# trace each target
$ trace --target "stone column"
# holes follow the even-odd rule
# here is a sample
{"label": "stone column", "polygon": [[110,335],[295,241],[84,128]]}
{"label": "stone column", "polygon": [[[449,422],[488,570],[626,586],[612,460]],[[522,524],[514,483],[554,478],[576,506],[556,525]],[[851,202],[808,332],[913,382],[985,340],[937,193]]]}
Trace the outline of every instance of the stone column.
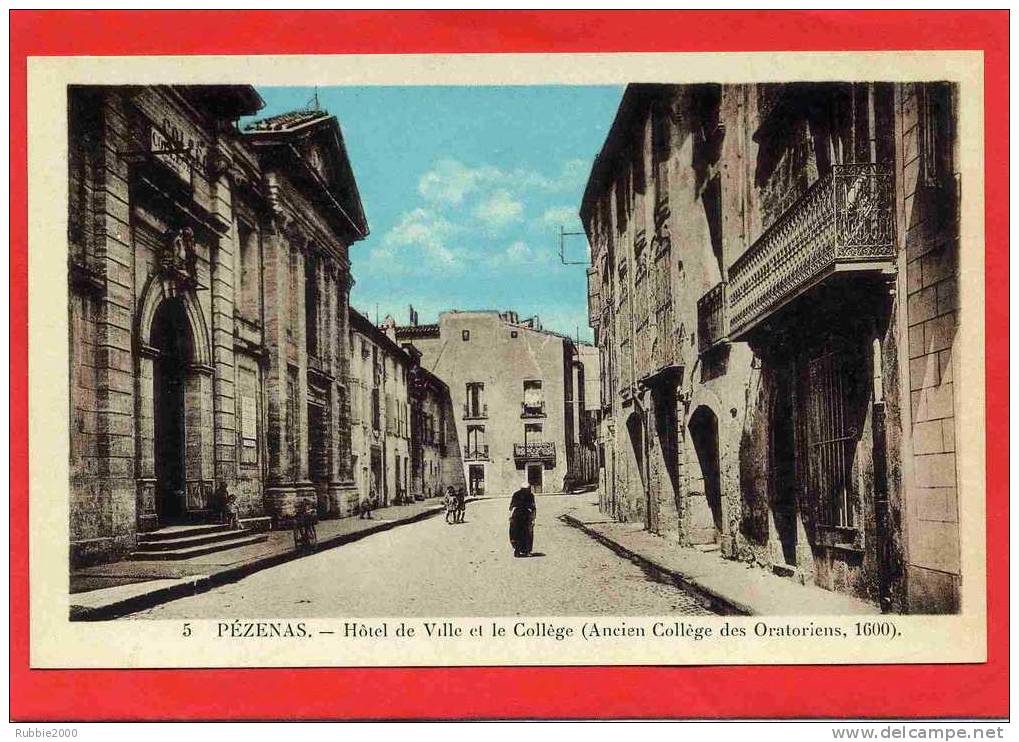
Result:
{"label": "stone column", "polygon": [[[235,288],[239,282],[236,277],[235,260],[238,250],[236,243],[238,232],[235,221],[229,234],[220,238],[218,248],[212,252],[212,304],[211,331],[213,362],[215,371],[214,408],[215,479],[225,481],[232,490],[237,482],[236,392],[235,387],[236,375],[234,351],[234,324]],[[217,202],[230,198],[229,188],[221,184],[216,184]]]}
{"label": "stone column", "polygon": [[308,464],[308,435],[309,425],[307,409],[308,391],[308,371],[307,332],[305,310],[305,252],[311,247],[303,245],[296,252],[296,278],[295,282],[296,294],[294,298],[296,309],[296,325],[294,331],[298,377],[298,390],[295,415],[296,425],[295,437],[297,444],[298,463],[297,468],[297,483],[310,486]]}
{"label": "stone column", "polygon": [[95,265],[103,280],[103,289],[97,300],[96,322],[95,395],[96,418],[94,491],[97,496],[98,519],[102,524],[92,537],[100,544],[89,548],[92,557],[112,558],[134,547],[138,528],[138,499],[145,496],[145,487],[138,484],[135,413],[136,371],[133,355],[133,333],[135,306],[135,251],[132,244],[130,211],[129,164],[116,154],[127,149],[130,139],[121,93],[111,92],[102,96],[102,144],[93,170],[94,190],[91,210],[85,222],[92,227]]}
{"label": "stone column", "polygon": [[262,233],[263,260],[262,287],[264,314],[264,335],[268,358],[263,370],[267,465],[266,499],[272,515],[277,518],[284,512],[288,497],[293,495],[292,486],[287,488],[286,413],[287,391],[287,324],[289,315],[290,261],[289,245],[277,223],[270,223]]}
{"label": "stone column", "polygon": [[137,507],[137,523],[140,531],[155,530],[158,526],[155,488],[156,484],[154,442],[154,361],[160,351],[149,346],[141,345],[138,351],[136,385],[137,456],[136,461]]}

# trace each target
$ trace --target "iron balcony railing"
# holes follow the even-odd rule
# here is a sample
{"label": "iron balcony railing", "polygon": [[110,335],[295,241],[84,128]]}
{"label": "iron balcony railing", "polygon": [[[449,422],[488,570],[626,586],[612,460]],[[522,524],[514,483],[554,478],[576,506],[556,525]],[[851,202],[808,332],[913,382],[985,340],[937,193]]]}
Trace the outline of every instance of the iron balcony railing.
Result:
{"label": "iron balcony railing", "polygon": [[477,444],[472,446],[470,445],[464,445],[464,460],[468,461],[489,460],[489,446],[486,444]]}
{"label": "iron balcony railing", "polygon": [[727,287],[726,283],[720,282],[710,289],[698,300],[697,307],[698,350],[702,354],[719,344],[726,341],[728,336]]}
{"label": "iron balcony railing", "polygon": [[484,419],[488,417],[487,404],[483,404],[471,406],[468,402],[463,405],[463,419]]}
{"label": "iron balcony railing", "polygon": [[536,443],[516,443],[513,450],[514,458],[518,460],[543,461],[555,461],[556,453],[554,442],[538,442]]}
{"label": "iron balcony railing", "polygon": [[523,402],[521,405],[522,408],[521,417],[525,418],[540,417],[546,417],[545,406],[544,402]]}
{"label": "iron balcony railing", "polygon": [[771,225],[747,251],[734,262],[729,271],[727,292],[730,338],[737,339],[786,303],[834,272],[852,270],[891,270],[895,259],[893,180],[891,168],[882,164],[864,163],[833,166],[832,173],[813,184],[802,197]]}

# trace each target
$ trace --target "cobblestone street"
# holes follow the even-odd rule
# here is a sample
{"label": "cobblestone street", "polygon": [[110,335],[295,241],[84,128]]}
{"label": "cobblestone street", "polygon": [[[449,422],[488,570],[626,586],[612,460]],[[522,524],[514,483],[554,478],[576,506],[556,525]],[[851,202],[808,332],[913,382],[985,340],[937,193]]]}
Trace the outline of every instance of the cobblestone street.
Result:
{"label": "cobblestone street", "polygon": [[442,516],[394,529],[363,540],[259,572],[237,582],[195,596],[176,600],[133,615],[127,618],[314,617],[582,615],[702,615],[708,613],[694,598],[677,588],[651,580],[636,566],[560,520],[559,516],[582,502],[583,496],[539,496],[533,557],[514,559],[507,535],[507,498],[469,502],[465,523],[447,526]]}

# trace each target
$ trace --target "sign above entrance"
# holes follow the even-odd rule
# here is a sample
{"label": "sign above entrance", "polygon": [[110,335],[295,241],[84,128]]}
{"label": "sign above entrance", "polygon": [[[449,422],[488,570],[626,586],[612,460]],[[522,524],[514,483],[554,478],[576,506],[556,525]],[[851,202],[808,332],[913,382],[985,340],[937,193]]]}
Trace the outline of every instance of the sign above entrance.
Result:
{"label": "sign above entrance", "polygon": [[192,184],[194,164],[204,162],[206,154],[205,145],[193,137],[189,137],[180,129],[167,119],[163,119],[162,126],[151,124],[149,128],[149,152],[155,160],[164,166],[188,186]]}

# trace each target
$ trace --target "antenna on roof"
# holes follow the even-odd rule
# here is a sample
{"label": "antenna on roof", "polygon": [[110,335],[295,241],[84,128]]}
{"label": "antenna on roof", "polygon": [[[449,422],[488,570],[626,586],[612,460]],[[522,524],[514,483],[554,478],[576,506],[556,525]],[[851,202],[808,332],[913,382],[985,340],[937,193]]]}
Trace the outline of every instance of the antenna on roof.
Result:
{"label": "antenna on roof", "polygon": [[314,86],[314,92],[312,98],[308,101],[306,105],[308,110],[313,111],[321,111],[320,103],[319,101],[318,86]]}

